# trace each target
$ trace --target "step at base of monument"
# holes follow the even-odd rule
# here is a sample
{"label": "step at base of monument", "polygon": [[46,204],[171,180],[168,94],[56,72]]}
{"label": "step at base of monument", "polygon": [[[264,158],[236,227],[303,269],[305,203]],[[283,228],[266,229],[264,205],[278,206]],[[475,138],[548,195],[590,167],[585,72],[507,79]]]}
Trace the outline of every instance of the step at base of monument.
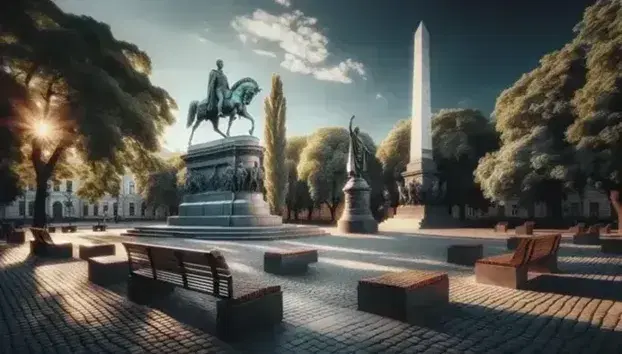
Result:
{"label": "step at base of monument", "polygon": [[122,236],[143,237],[170,237],[200,239],[211,240],[270,240],[291,239],[323,236],[330,235],[324,230],[315,226],[282,225],[277,227],[217,227],[177,226],[156,226],[138,227],[126,231]]}

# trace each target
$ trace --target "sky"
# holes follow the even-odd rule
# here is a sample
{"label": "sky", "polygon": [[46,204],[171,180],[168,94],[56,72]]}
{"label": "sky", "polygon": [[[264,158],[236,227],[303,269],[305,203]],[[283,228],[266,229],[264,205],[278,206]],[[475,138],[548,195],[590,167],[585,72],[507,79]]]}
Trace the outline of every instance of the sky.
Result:
{"label": "sky", "polygon": [[[276,73],[281,76],[287,101],[287,136],[309,135],[319,128],[329,126],[347,126],[350,116],[356,115],[356,124],[379,144],[398,120],[409,118],[411,110],[413,39],[416,28],[422,20],[430,33],[431,104],[433,113],[443,108],[475,108],[488,115],[493,111],[496,97],[525,73],[535,68],[543,55],[560,48],[572,38],[574,25],[579,22],[585,8],[594,2],[586,0],[546,1],[535,0],[177,0],[54,0],[66,12],[87,15],[109,24],[115,37],[134,43],[149,54],[153,62],[152,82],[168,91],[178,104],[177,122],[166,131],[163,142],[166,150],[185,151],[190,132],[185,126],[190,101],[205,99],[209,73],[218,58],[224,60],[224,70],[231,84],[243,77],[253,77],[264,90],[247,108],[256,121],[256,136],[263,136],[263,101],[270,91],[271,76]],[[196,131],[193,144],[220,138],[207,122]],[[247,120],[235,120],[231,135],[246,134],[251,125]],[[221,130],[226,129],[226,121],[221,121]]]}

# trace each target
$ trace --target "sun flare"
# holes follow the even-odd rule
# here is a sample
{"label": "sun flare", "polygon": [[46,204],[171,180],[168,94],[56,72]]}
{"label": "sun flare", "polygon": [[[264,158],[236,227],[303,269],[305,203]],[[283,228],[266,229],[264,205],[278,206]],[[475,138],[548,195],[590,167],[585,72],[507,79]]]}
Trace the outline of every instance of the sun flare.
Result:
{"label": "sun flare", "polygon": [[34,129],[34,133],[37,137],[42,139],[49,138],[51,137],[52,129],[52,128],[51,124],[45,121],[40,120],[35,123]]}

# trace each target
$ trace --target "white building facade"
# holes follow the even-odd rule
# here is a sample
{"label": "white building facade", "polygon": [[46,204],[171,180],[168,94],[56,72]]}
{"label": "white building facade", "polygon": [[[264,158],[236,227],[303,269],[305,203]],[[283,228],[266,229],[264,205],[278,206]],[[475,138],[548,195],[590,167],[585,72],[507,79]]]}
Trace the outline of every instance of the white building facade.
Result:
{"label": "white building facade", "polygon": [[[80,181],[75,179],[60,180],[58,183],[50,182],[48,189],[49,196],[46,200],[46,213],[50,222],[59,221],[68,218],[91,220],[106,218],[111,219],[116,216],[120,219],[132,220],[141,219],[153,219],[165,217],[167,212],[161,208],[154,209],[147,206],[142,197],[138,192],[134,178],[130,174],[122,177],[120,192],[118,197],[106,195],[95,203],[91,203],[78,197],[76,192],[80,186]],[[0,206],[0,216],[6,219],[32,219],[34,212],[35,190],[34,186],[29,185],[23,196],[4,208]]]}

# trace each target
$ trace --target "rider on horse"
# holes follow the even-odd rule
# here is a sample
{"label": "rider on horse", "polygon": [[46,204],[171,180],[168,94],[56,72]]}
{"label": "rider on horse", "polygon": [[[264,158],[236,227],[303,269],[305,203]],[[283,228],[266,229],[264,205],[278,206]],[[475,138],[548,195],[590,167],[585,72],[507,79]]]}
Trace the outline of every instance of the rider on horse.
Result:
{"label": "rider on horse", "polygon": [[207,107],[208,111],[212,111],[215,107],[217,110],[218,117],[223,117],[224,115],[222,111],[223,104],[225,99],[229,93],[230,89],[227,76],[224,74],[223,69],[224,64],[222,60],[219,59],[216,61],[217,69],[211,70],[209,77],[207,93]]}

